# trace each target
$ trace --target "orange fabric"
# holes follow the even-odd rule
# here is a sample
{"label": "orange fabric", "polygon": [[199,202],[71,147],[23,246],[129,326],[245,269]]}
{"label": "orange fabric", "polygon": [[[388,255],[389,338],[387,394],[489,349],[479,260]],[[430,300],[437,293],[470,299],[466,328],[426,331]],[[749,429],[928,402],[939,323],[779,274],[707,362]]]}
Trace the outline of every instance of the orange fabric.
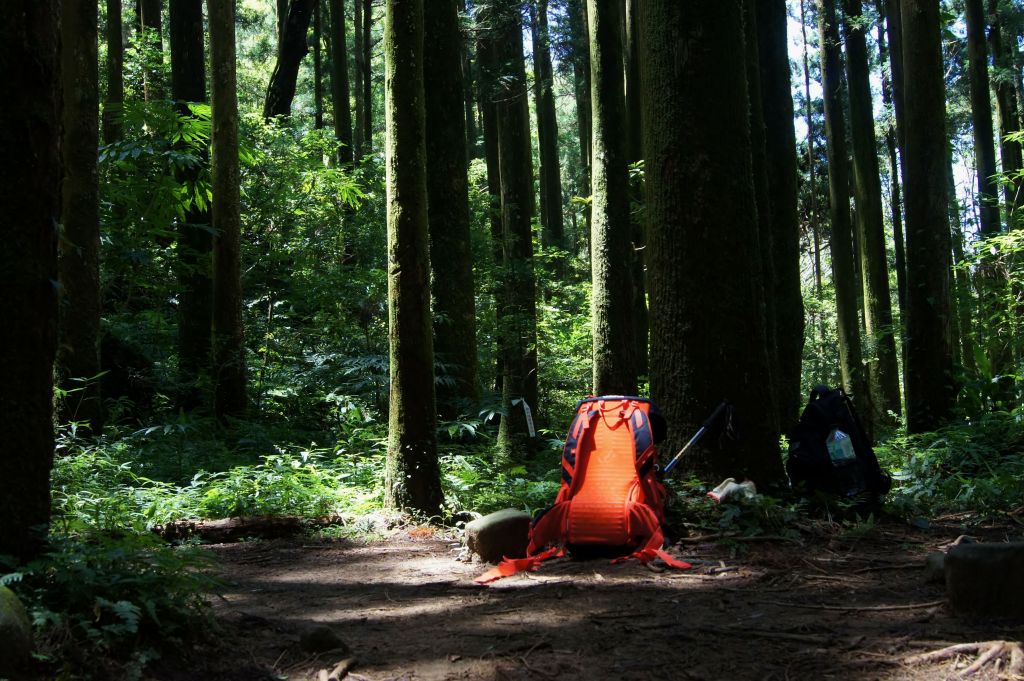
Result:
{"label": "orange fabric", "polygon": [[632,433],[619,414],[618,403],[610,410],[602,409],[587,435],[593,440],[585,461],[577,462],[575,480],[577,491],[570,504],[567,542],[572,544],[625,545],[630,544],[627,528],[626,504],[638,483]]}

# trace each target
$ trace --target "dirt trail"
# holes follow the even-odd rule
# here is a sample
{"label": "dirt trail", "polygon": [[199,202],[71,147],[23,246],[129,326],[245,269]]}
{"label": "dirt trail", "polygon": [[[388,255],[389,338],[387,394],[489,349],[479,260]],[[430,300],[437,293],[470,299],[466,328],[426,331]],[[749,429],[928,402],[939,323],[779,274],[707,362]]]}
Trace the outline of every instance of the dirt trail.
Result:
{"label": "dirt trail", "polygon": [[[689,543],[676,546],[672,552],[695,562],[694,570],[655,572],[634,562],[612,565],[606,560],[548,562],[538,573],[515,576],[486,587],[471,582],[486,566],[457,562],[450,540],[406,531],[381,542],[364,544],[341,540],[285,540],[212,546],[227,584],[214,606],[224,634],[174,665],[162,665],[158,678],[310,679],[349,655],[339,650],[316,656],[301,649],[300,634],[322,624],[331,626],[359,659],[349,678],[374,680],[639,679],[955,679],[974,656],[925,665],[909,666],[904,658],[955,643],[1024,638],[1024,627],[962,622],[951,617],[942,604],[943,585],[923,582],[925,554],[953,541],[963,530],[950,521],[922,531],[895,524],[878,526],[857,541],[825,537],[794,542]],[[984,540],[1004,541],[1008,535],[1001,527],[972,530]],[[972,679],[1007,678],[990,664]]]}

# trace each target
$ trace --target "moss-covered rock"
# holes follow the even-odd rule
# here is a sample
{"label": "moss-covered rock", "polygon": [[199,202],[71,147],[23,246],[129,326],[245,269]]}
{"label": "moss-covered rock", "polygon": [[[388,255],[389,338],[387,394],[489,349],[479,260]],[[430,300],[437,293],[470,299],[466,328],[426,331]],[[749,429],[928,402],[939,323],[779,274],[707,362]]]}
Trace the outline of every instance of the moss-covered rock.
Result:
{"label": "moss-covered rock", "polygon": [[10,589],[0,585],[0,678],[20,679],[27,667],[32,653],[32,631],[30,619],[22,603]]}

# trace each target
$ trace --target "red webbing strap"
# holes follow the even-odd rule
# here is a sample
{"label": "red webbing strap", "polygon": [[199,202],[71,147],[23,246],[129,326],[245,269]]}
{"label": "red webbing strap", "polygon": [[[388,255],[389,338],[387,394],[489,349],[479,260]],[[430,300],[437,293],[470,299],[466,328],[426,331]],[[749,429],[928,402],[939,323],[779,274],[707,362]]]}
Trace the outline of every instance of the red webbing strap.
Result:
{"label": "red webbing strap", "polygon": [[[643,563],[648,563],[659,557],[669,567],[677,569],[690,569],[692,565],[684,561],[674,558],[662,549],[664,538],[660,524],[653,510],[644,504],[635,504],[630,513],[631,532],[634,536],[644,534],[648,536],[647,542],[630,555],[614,561],[616,563],[634,558]],[[645,532],[638,532],[641,527]]]}
{"label": "red webbing strap", "polygon": [[518,559],[505,558],[501,563],[474,579],[475,583],[484,584],[525,571],[537,571],[544,560],[565,554],[560,546],[555,546],[534,556]]}

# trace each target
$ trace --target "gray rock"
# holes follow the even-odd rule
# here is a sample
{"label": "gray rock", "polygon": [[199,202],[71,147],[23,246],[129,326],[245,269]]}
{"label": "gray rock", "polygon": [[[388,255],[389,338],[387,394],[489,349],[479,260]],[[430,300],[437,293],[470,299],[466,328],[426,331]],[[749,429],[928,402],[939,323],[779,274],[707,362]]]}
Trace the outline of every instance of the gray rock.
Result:
{"label": "gray rock", "polygon": [[951,547],[946,556],[945,565],[946,588],[951,608],[956,614],[963,615],[1024,619],[1024,542],[1008,543],[985,543],[963,544]]}
{"label": "gray rock", "polygon": [[466,524],[466,537],[467,545],[471,551],[479,555],[484,560],[491,563],[499,563],[503,557],[518,558],[525,556],[528,543],[531,518],[528,513],[510,508],[493,513]]}
{"label": "gray rock", "polygon": [[346,654],[350,651],[349,647],[332,627],[325,625],[318,625],[301,632],[299,644],[303,651],[314,654],[319,654],[331,651],[336,651],[340,654]]}
{"label": "gray rock", "polygon": [[16,595],[7,587],[0,585],[0,678],[21,678],[30,660],[33,647],[31,622],[23,605]]}
{"label": "gray rock", "polygon": [[934,552],[928,554],[926,558],[923,578],[925,583],[931,584],[934,583],[945,583],[945,562],[946,554],[941,552]]}

